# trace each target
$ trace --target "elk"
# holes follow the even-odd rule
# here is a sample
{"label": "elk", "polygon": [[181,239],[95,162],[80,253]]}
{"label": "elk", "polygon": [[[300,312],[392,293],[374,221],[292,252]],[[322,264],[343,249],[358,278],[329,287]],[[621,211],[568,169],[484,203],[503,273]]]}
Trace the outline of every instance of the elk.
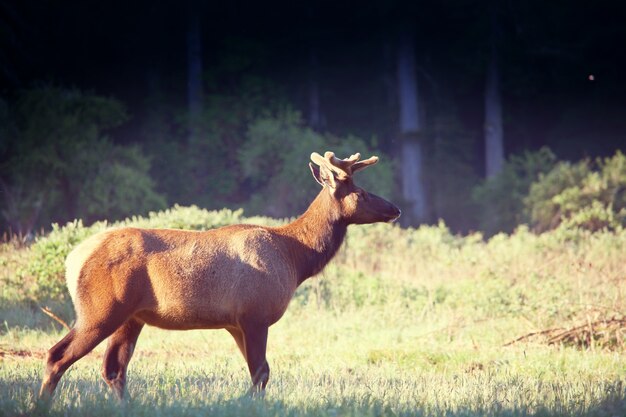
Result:
{"label": "elk", "polygon": [[361,161],[358,153],[341,160],[330,151],[323,156],[312,152],[309,166],[314,178],[323,188],[302,216],[289,224],[278,227],[247,225],[232,225],[206,231],[189,231],[165,229],[118,228],[96,234],[77,246],[66,258],[66,280],[76,313],[76,321],[69,333],[48,351],[40,398],[50,399],[61,377],[68,368],[108,337],[108,342],[102,366],[102,377],[121,401],[124,395],[127,368],[142,328],[145,324],[171,330],[205,329],[226,329],[232,336],[247,363],[252,381],[251,394],[264,390],[269,378],[270,369],[266,360],[267,328],[281,318],[298,286],[305,280],[321,271],[333,257],[344,240],[348,225],[395,221],[400,215],[400,210],[389,202],[356,186],[352,178],[354,173],[376,163],[378,156]]}

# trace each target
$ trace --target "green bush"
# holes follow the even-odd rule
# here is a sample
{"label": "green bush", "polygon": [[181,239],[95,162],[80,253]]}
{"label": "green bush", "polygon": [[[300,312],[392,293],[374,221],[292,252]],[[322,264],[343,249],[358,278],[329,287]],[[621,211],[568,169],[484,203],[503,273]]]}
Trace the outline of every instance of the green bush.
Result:
{"label": "green bush", "polygon": [[78,206],[84,217],[90,221],[107,218],[114,219],[123,218],[133,213],[142,213],[165,207],[165,198],[155,191],[155,184],[149,175],[150,163],[149,159],[144,156],[139,148],[135,146],[112,146],[107,143],[99,154],[100,158],[97,163],[99,169],[96,175],[85,178],[78,195]]}
{"label": "green bush", "polygon": [[535,230],[540,232],[557,228],[580,228],[593,231],[603,229],[615,229],[624,225],[626,218],[626,157],[618,150],[614,157],[599,159],[594,164],[586,160],[576,163],[560,162],[548,173],[541,176],[531,187],[525,202],[531,223]]}
{"label": "green bush", "polygon": [[136,216],[114,224],[114,226],[126,226],[150,228],[171,228],[189,230],[206,230],[221,227],[227,225],[243,222],[243,210],[240,209],[236,210],[225,209],[217,210],[208,210],[200,208],[196,206],[182,206],[176,205],[169,209],[156,212],[151,212],[146,216]]}
{"label": "green bush", "polygon": [[554,155],[548,148],[543,148],[536,152],[525,152],[520,155],[514,155],[510,157],[499,174],[487,180],[482,184],[476,187],[473,192],[473,198],[481,209],[481,229],[488,235],[492,235],[498,232],[511,232],[520,224],[528,223],[528,215],[525,209],[524,200],[528,194],[532,183],[538,179],[542,173],[550,171],[557,161]]}
{"label": "green bush", "polygon": [[[322,135],[304,126],[299,113],[286,109],[273,116],[258,118],[249,126],[245,142],[239,152],[239,162],[243,179],[251,190],[250,201],[247,208],[252,212],[277,217],[293,216],[302,213],[319,189],[318,184],[306,173],[310,154],[315,151],[320,153],[330,149],[341,159],[359,151],[364,159],[376,153],[381,157],[376,167],[359,173],[356,179],[357,184],[374,193],[388,197],[392,194],[393,177],[390,158],[374,150],[372,145],[358,138],[352,136],[341,138],[330,135]],[[270,195],[272,203],[267,203]]]}
{"label": "green bush", "polygon": [[[540,175],[538,180],[531,185],[528,195],[524,201],[529,217],[530,222],[534,225],[535,230],[542,231],[552,229],[559,225],[561,221],[561,210],[566,207],[562,207],[557,201],[565,202],[565,200],[571,200],[580,198],[579,186],[588,175],[590,171],[589,163],[585,160],[574,164],[567,162],[559,162],[552,170],[545,174]],[[572,194],[576,194],[575,198]]]}
{"label": "green bush", "polygon": [[65,271],[65,260],[67,256],[75,246],[88,237],[106,228],[106,222],[100,222],[86,228],[80,220],[76,220],[61,227],[57,224],[53,224],[51,232],[46,236],[38,239],[31,247],[29,260],[24,270],[20,271],[22,275],[33,277],[35,285],[29,292],[37,299],[69,299],[63,278]]}
{"label": "green bush", "polygon": [[215,65],[204,74],[207,88],[203,102],[202,112],[191,120],[187,112],[168,104],[158,95],[154,96],[148,119],[144,125],[142,134],[150,143],[150,153],[155,162],[151,174],[157,183],[160,191],[167,196],[169,204],[177,203],[185,205],[196,204],[212,209],[228,206],[240,206],[248,201],[250,191],[244,183],[241,173],[245,166],[240,166],[238,152],[247,139],[246,133],[255,120],[274,114],[286,104],[279,89],[271,80],[250,74],[248,66],[263,53],[249,44],[245,50],[223,57],[218,50]]}
{"label": "green bush", "polygon": [[22,91],[15,103],[0,107],[0,119],[8,118],[11,122],[0,148],[0,175],[3,179],[0,202],[5,223],[15,233],[29,234],[39,227],[48,225],[54,221],[68,221],[75,218],[81,218],[89,222],[102,218],[118,219],[132,214],[165,207],[165,199],[154,190],[154,184],[148,174],[151,162],[137,147],[117,145],[105,136],[105,131],[119,125],[126,120],[125,109],[119,101],[73,90],[50,87]]}

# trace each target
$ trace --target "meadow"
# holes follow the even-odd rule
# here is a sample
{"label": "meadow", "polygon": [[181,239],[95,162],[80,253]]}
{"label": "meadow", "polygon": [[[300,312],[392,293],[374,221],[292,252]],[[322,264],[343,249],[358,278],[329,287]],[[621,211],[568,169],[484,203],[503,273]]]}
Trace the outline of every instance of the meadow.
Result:
{"label": "meadow", "polygon": [[[142,333],[129,370],[128,401],[120,406],[99,376],[104,344],[72,367],[62,379],[50,410],[36,403],[45,353],[66,331],[39,308],[45,307],[70,324],[74,316],[61,281],[63,256],[81,239],[110,225],[101,222],[87,228],[77,221],[52,231],[30,246],[10,241],[0,247],[0,415],[129,416],[477,416],[626,416],[626,230],[590,232],[566,227],[538,235],[521,226],[511,235],[502,234],[486,239],[481,235],[455,236],[442,224],[406,230],[394,225],[352,226],[341,252],[320,276],[310,279],[298,291],[284,317],[270,329],[268,351],[271,373],[267,393],[259,399],[245,396],[250,384],[245,363],[228,332],[218,330],[170,332],[148,327]],[[245,217],[238,211],[209,212],[192,207],[179,207],[122,223],[145,226],[201,229],[239,221],[272,224],[277,220]]]}

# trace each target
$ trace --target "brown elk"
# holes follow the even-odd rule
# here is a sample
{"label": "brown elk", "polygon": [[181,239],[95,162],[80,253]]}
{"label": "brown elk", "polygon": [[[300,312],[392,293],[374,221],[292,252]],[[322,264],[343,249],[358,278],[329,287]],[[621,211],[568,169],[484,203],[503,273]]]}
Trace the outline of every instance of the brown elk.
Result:
{"label": "brown elk", "polygon": [[252,381],[251,392],[264,390],[269,378],[269,366],[266,360],[266,345],[269,326],[281,318],[298,286],[305,280],[321,271],[335,254],[343,241],[349,224],[362,224],[396,220],[401,211],[391,203],[356,186],[351,178],[354,173],[379,161],[376,156],[360,161],[359,153],[345,159],[337,159],[332,152],[326,152],[324,157],[314,152],[310,158],[316,165],[309,163],[313,176],[323,188],[303,215],[291,223],[280,227],[234,225],[201,232],[163,229],[120,228],[102,232],[87,239],[71,252],[66,261],[66,281],[75,307],[77,319],[74,326],[66,336],[49,350],[40,397],[50,398],[63,373],[75,362],[88,353],[108,336],[108,343],[103,363],[102,376],[118,398],[123,399],[127,368],[140,332],[145,324],[167,329],[226,329],[234,338],[247,363]]}

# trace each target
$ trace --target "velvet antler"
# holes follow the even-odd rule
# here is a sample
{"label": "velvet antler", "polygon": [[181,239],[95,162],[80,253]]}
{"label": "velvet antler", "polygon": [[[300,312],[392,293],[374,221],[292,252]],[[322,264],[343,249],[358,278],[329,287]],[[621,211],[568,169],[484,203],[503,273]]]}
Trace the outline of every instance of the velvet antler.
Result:
{"label": "velvet antler", "polygon": [[333,152],[326,151],[323,158],[320,154],[313,152],[311,155],[311,160],[315,163],[320,166],[324,165],[325,166],[337,174],[338,178],[346,178],[351,176],[356,172],[370,165],[372,165],[378,162],[378,156],[373,156],[363,161],[359,161],[360,157],[360,153],[355,153],[348,158],[342,159],[337,158]]}

